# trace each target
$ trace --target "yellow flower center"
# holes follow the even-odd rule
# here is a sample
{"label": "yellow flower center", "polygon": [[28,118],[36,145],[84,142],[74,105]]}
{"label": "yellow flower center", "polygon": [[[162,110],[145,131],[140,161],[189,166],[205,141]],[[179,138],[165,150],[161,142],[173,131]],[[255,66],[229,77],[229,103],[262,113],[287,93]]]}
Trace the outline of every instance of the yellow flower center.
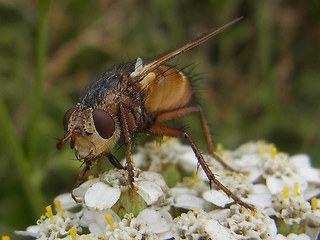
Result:
{"label": "yellow flower center", "polygon": [[273,159],[275,159],[275,158],[277,154],[277,149],[274,144],[270,144],[270,153]]}
{"label": "yellow flower center", "polygon": [[52,207],[53,206],[49,205],[46,207],[46,214],[52,222],[53,219],[53,216]]}
{"label": "yellow flower center", "polygon": [[62,210],[60,200],[56,200],[55,202],[55,206],[58,213],[63,217],[64,217],[64,211]]}
{"label": "yellow flower center", "polygon": [[318,207],[318,199],[316,198],[312,198],[311,203],[313,211],[317,209]]}
{"label": "yellow flower center", "polygon": [[299,196],[299,184],[300,183],[296,182],[294,184],[294,195],[295,197]]}
{"label": "yellow flower center", "polygon": [[284,186],[283,189],[283,197],[284,199],[288,199],[289,192],[289,188],[286,186]]}
{"label": "yellow flower center", "polygon": [[107,214],[106,213],[105,218],[112,229],[113,230],[114,230],[114,226],[111,215]]}
{"label": "yellow flower center", "polygon": [[72,240],[76,240],[77,238],[77,231],[75,227],[71,227],[73,228],[70,228],[69,233],[70,231],[70,235],[72,239]]}

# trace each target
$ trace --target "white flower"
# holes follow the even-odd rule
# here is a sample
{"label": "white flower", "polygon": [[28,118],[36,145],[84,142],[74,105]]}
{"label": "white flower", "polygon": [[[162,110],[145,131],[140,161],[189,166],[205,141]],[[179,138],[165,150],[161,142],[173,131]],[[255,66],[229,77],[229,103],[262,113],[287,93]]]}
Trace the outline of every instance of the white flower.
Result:
{"label": "white flower", "polygon": [[[210,189],[208,179],[201,168],[190,146],[182,145],[179,141],[170,139],[159,144],[153,143],[146,144],[145,148],[140,148],[134,159],[138,166],[145,167],[148,171],[134,169],[134,190],[130,185],[127,171],[114,169],[84,183],[73,191],[74,196],[82,204],[76,204],[70,194],[62,194],[55,198],[57,213],[53,214],[51,208],[47,209],[47,213],[39,219],[36,226],[31,226],[25,231],[16,234],[43,239],[93,240],[102,239],[168,239],[172,238],[179,239],[299,239],[303,240],[312,239],[317,239],[320,231],[320,212],[317,208],[319,200],[313,197],[320,195],[320,174],[319,170],[312,168],[309,157],[305,155],[296,155],[291,157],[287,154],[278,152],[273,145],[262,142],[253,142],[245,144],[234,151],[219,150],[219,154],[238,172],[227,171],[210,156],[204,155],[205,160],[219,181],[245,202],[254,205],[256,212],[250,211],[237,204],[214,185]],[[297,231],[283,236],[282,228],[292,224],[298,224],[305,234],[296,235]],[[168,187],[164,179],[168,180],[166,176],[173,177],[175,181],[171,182]],[[187,209],[192,211],[180,214]],[[182,173],[188,174],[184,178]],[[309,202],[311,198],[312,208]]]}
{"label": "white flower", "polygon": [[296,168],[297,173],[306,179],[308,182],[313,183],[320,183],[320,173],[319,169],[312,168],[311,161],[309,156],[305,154],[298,154],[300,155],[295,155],[290,158],[290,164],[294,165]]}
{"label": "white flower", "polygon": [[277,193],[282,192],[284,185],[294,190],[294,186],[297,182],[299,185],[299,189],[300,193],[305,192],[308,188],[308,183],[307,179],[302,176],[298,174],[298,171],[295,165],[291,163],[290,159],[287,155],[283,154],[278,154],[275,159],[269,158],[266,160],[264,167],[266,182],[266,184],[273,195]]}
{"label": "white flower", "polygon": [[293,190],[296,183],[298,183],[300,193],[302,193],[306,190],[308,185],[306,180],[300,176],[296,174],[290,174],[290,176],[286,176],[276,177],[271,176],[267,177],[266,181],[266,185],[267,185],[269,189],[272,194],[276,194],[282,192],[284,187],[287,187]]}
{"label": "white flower", "polygon": [[192,189],[184,187],[174,187],[176,188],[172,188],[173,198],[173,206],[180,208],[189,209],[194,208],[205,209],[209,209],[209,203],[204,199],[198,196],[198,192],[194,189]]}
{"label": "white flower", "polygon": [[39,226],[35,225],[30,225],[32,226],[27,227],[26,231],[15,231],[15,234],[22,236],[29,236],[35,238],[36,238],[40,237],[39,230],[40,232]]}
{"label": "white flower", "polygon": [[301,195],[294,196],[290,190],[289,193],[279,193],[275,195],[274,194],[273,203],[273,209],[274,209],[276,213],[276,217],[281,218],[283,219],[286,224],[293,225],[291,224],[296,223],[298,224],[308,216],[311,212],[311,208],[310,203],[305,200]]}
{"label": "white flower", "polygon": [[153,232],[157,234],[163,234],[169,231],[172,221],[172,217],[168,212],[168,211],[163,210],[145,209],[141,212],[140,212],[136,219],[136,224],[141,226],[139,227],[143,228],[146,232]]}
{"label": "white flower", "polygon": [[[93,179],[86,182],[77,188],[73,192],[77,199],[84,201],[85,205],[96,210],[110,209],[120,198],[122,193],[131,190],[128,181],[128,173],[124,170],[118,170],[116,171],[112,170],[104,174],[99,178]],[[170,194],[164,180],[159,174],[150,172],[140,172],[139,170],[135,170],[135,181],[134,183],[138,190],[136,191],[145,201],[147,205],[155,204],[158,201],[162,202],[158,204],[164,204]]]}
{"label": "white flower", "polygon": [[86,208],[83,209],[81,218],[80,219],[79,224],[83,227],[88,227],[91,233],[92,233],[98,237],[101,233],[107,229],[110,230],[111,228],[105,217],[107,214],[111,216],[113,222],[119,222],[121,221],[119,217],[114,211],[110,210],[111,209],[97,211],[86,207]]}
{"label": "white flower", "polygon": [[61,208],[65,210],[71,209],[77,206],[78,206],[78,205],[71,196],[71,193],[67,193],[59,195],[54,199],[54,202],[58,201],[56,200],[60,201]]}
{"label": "white flower", "polygon": [[74,196],[77,200],[79,202],[83,202],[85,194],[88,189],[89,188],[94,184],[100,181],[99,180],[98,178],[94,178],[89,180],[88,180],[80,185],[80,186],[74,189],[73,190],[72,192]]}
{"label": "white flower", "polygon": [[235,239],[233,234],[228,229],[223,227],[219,222],[202,210],[196,208],[186,213],[184,213],[180,216],[174,219],[171,227],[173,234],[174,239]]}
{"label": "white flower", "polygon": [[52,214],[50,205],[49,211],[51,215],[47,213],[47,216],[43,215],[37,222],[37,226],[28,227],[26,232],[16,232],[17,234],[26,236],[26,235],[35,237],[38,239],[43,240],[47,239],[51,240],[63,237],[69,235],[69,229],[73,227],[77,229],[81,232],[81,229],[79,225],[79,214],[74,214],[70,212],[64,212],[64,216],[59,214],[53,215]]}
{"label": "white flower", "polygon": [[222,152],[222,159],[229,159],[229,162],[231,162],[234,169],[240,172],[243,172],[250,175],[248,177],[250,182],[255,182],[262,174],[263,157],[262,156],[266,150],[265,147],[267,146],[264,142],[261,141],[257,142],[252,142],[246,143],[242,145],[235,150],[231,151],[226,150]]}
{"label": "white flower", "polygon": [[239,239],[245,238],[246,239],[274,239],[277,233],[277,228],[275,223],[273,219],[264,214],[260,210],[255,213],[242,207],[238,205],[231,205],[230,209],[216,210],[208,213],[213,217],[221,223],[221,224],[239,237]]}
{"label": "white flower", "polygon": [[320,210],[318,209],[314,210],[312,210],[312,211],[307,217],[307,222],[308,226],[316,228],[320,228]]}
{"label": "white flower", "polygon": [[159,143],[155,141],[146,144],[143,148],[139,146],[139,152],[133,155],[133,158],[137,167],[142,167],[154,172],[161,172],[166,164],[178,165],[186,171],[190,172],[194,172],[197,166],[197,160],[193,151],[191,147],[186,145],[182,145],[178,140],[174,138],[170,138]]}
{"label": "white flower", "polygon": [[162,176],[159,174],[151,172],[142,172],[139,176],[139,177],[135,179],[135,186],[139,188],[138,189],[137,193],[144,199],[148,206],[154,204],[159,201],[159,205],[168,204],[167,200],[170,196],[169,190]]}
{"label": "white flower", "polygon": [[294,189],[294,185],[298,183],[299,187],[299,191],[307,200],[319,194],[320,192],[319,186],[313,187],[312,185],[316,183],[320,184],[320,174],[319,170],[313,169],[311,166],[310,160],[308,156],[303,154],[297,155],[290,157],[286,154],[282,153],[278,153],[273,157],[269,157],[265,158],[263,169],[264,173],[263,175],[266,180],[266,184],[273,195],[282,191],[283,187],[289,187],[290,189]]}
{"label": "white flower", "polygon": [[169,232],[172,219],[171,215],[168,212],[160,210],[158,211],[151,209],[145,209],[135,218],[129,214],[125,215],[121,221],[115,222],[112,229],[108,229],[104,231],[100,234],[100,238],[107,239],[159,239],[159,236],[170,237],[171,235]]}
{"label": "white flower", "polygon": [[[232,174],[228,173],[221,175],[218,179],[232,192],[238,197],[239,197],[244,201],[255,206],[266,207],[271,206],[272,197],[268,189],[265,185],[259,184],[254,185],[248,182],[248,178],[244,175],[240,173],[233,172]],[[230,198],[221,190],[216,190],[212,189],[204,192],[202,197],[209,202],[221,207],[225,207],[228,203],[229,204],[235,201]]]}
{"label": "white flower", "polygon": [[117,202],[120,197],[121,192],[119,187],[111,187],[102,182],[98,182],[89,187],[85,194],[84,198],[85,204],[89,207],[91,207],[97,210],[109,209],[110,208]]}

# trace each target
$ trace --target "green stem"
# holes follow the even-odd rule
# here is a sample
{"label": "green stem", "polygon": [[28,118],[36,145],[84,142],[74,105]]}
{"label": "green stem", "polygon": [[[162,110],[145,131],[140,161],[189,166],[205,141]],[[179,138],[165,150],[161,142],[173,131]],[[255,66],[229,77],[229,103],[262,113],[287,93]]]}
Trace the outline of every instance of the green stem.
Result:
{"label": "green stem", "polygon": [[12,152],[14,161],[20,176],[21,182],[24,190],[26,194],[35,217],[39,217],[42,213],[44,208],[44,197],[41,192],[39,184],[34,181],[32,175],[31,167],[27,158],[26,158],[21,145],[16,135],[13,124],[9,117],[9,115],[0,94],[0,126],[2,126],[2,139],[7,142],[8,149]]}
{"label": "green stem", "polygon": [[39,17],[38,31],[37,40],[36,73],[34,90],[33,95],[33,103],[32,101],[33,110],[32,114],[30,118],[29,151],[29,156],[32,161],[34,161],[36,156],[35,154],[36,150],[36,143],[38,136],[38,124],[39,118],[41,111],[42,105],[44,76],[45,72],[46,50],[47,37],[48,23],[49,9],[51,0],[39,0],[38,2],[40,10]]}

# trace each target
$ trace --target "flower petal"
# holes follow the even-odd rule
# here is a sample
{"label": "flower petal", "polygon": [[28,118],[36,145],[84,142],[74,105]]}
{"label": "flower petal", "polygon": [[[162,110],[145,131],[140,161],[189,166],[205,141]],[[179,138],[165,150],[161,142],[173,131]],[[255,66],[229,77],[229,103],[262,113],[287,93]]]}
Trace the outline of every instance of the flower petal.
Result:
{"label": "flower petal", "polygon": [[99,209],[99,210],[111,208],[118,200],[120,198],[120,194],[121,194],[120,188],[114,187],[110,187],[105,184],[101,182],[99,182],[94,184],[89,188],[85,194],[84,199],[87,206],[95,209]]}
{"label": "flower petal", "polygon": [[137,182],[139,182],[139,179],[143,179],[157,184],[158,185],[162,188],[167,188],[166,182],[165,182],[164,178],[160,174],[153,172],[143,171],[140,175],[138,179],[137,178]]}
{"label": "flower petal", "polygon": [[208,203],[203,199],[199,198],[199,197],[186,194],[182,194],[178,196],[177,196],[174,201],[174,206],[179,208],[190,209],[195,207],[198,208],[204,209]]}
{"label": "flower petal", "polygon": [[272,203],[272,196],[269,190],[266,185],[261,184],[257,184],[252,186],[252,193],[249,194],[248,198],[246,198],[246,202],[255,206],[260,206],[263,208],[267,207],[271,207]]}
{"label": "flower petal", "polygon": [[134,184],[140,189],[137,192],[145,201],[148,204],[146,205],[150,205],[156,202],[159,198],[159,197],[163,195],[163,192],[159,185],[149,181],[138,181]]}
{"label": "flower petal", "polygon": [[230,240],[235,239],[235,236],[226,228],[221,225],[217,220],[213,219],[210,219],[205,223],[204,228],[205,226],[205,231],[208,233],[211,239],[221,239]]}
{"label": "flower petal", "polygon": [[94,184],[100,181],[99,178],[95,178],[90,180],[89,180],[85,182],[78,187],[73,190],[73,194],[78,200],[78,198],[83,199],[84,196],[89,187],[90,187]]}
{"label": "flower petal", "polygon": [[221,207],[225,207],[228,203],[229,204],[233,202],[233,200],[227,196],[224,192],[217,190],[210,190],[203,193],[203,198],[209,202],[210,202],[216,205]]}
{"label": "flower petal", "polygon": [[310,168],[301,168],[299,171],[300,175],[304,177],[308,182],[320,183],[320,173],[318,169]]}
{"label": "flower petal", "polygon": [[137,223],[138,223],[145,228],[147,232],[149,231],[159,234],[157,233],[162,233],[166,232],[170,230],[170,226],[172,221],[172,217],[171,216],[167,211],[163,211],[163,210],[158,211],[151,209],[143,209],[137,217]]}
{"label": "flower petal", "polygon": [[26,231],[15,231],[15,234],[22,236],[26,236],[35,237],[33,238],[39,237],[39,231],[40,229],[38,225],[32,225],[28,227],[27,227]]}
{"label": "flower petal", "polygon": [[309,156],[305,154],[297,154],[299,155],[295,155],[290,158],[291,163],[295,165],[298,168],[309,168],[313,167],[311,165],[311,161]]}
{"label": "flower petal", "polygon": [[276,177],[270,176],[266,178],[266,184],[269,189],[271,193],[271,194],[275,194],[283,191],[283,187],[286,186],[286,185],[283,180]]}
{"label": "flower petal", "polygon": [[54,200],[54,203],[57,199],[58,200],[60,201],[61,208],[65,210],[67,210],[75,207],[78,206],[78,205],[73,198],[72,198],[70,193],[63,193],[65,194],[61,194],[57,196]]}

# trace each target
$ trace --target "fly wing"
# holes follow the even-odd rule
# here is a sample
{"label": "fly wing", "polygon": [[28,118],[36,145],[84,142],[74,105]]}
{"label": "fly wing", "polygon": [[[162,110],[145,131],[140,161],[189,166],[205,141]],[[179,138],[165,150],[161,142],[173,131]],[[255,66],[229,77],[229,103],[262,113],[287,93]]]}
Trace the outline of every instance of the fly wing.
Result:
{"label": "fly wing", "polygon": [[149,64],[143,67],[139,73],[140,73],[137,77],[137,81],[140,81],[144,79],[148,74],[152,72],[161,65],[178,55],[191,49],[201,44],[220,33],[228,27],[234,24],[242,19],[244,17],[240,17],[234,20],[233,20],[219,28],[210,32],[195,40],[186,44],[183,46],[156,60]]}

